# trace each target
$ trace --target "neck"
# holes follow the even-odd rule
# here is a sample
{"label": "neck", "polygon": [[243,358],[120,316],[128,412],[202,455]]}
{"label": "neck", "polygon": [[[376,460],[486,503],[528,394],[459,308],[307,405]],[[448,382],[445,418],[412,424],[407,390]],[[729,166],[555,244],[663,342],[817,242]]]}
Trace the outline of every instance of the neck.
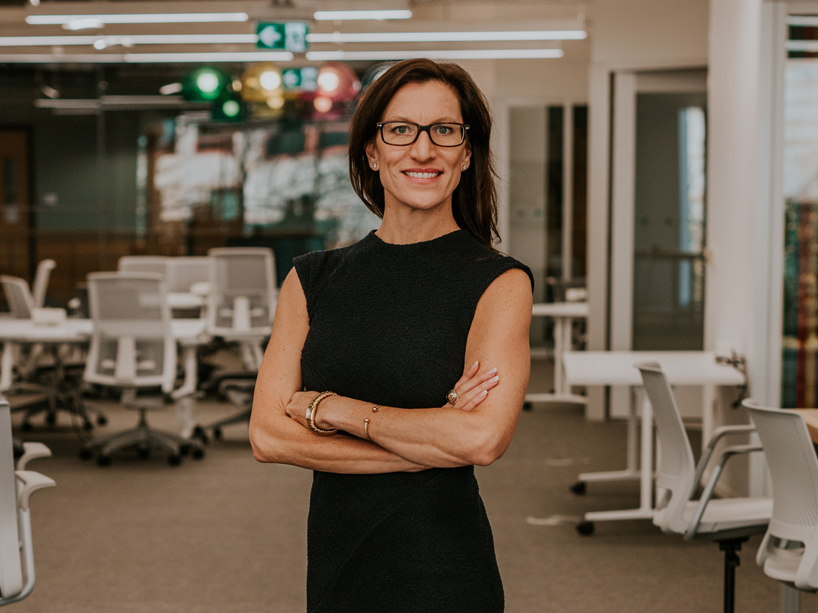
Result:
{"label": "neck", "polygon": [[458,230],[459,227],[455,221],[450,206],[448,210],[430,211],[411,209],[404,209],[396,210],[387,206],[385,210],[380,228],[376,231],[376,235],[385,242],[395,244],[409,244],[428,241]]}

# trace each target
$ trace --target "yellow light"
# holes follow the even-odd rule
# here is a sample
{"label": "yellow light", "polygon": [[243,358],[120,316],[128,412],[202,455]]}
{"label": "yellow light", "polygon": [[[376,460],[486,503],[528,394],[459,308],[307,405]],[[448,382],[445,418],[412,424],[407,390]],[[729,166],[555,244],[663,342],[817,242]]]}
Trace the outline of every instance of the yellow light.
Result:
{"label": "yellow light", "polygon": [[263,89],[270,91],[276,90],[280,87],[282,82],[281,75],[277,70],[266,70],[260,74],[258,78],[259,83]]}
{"label": "yellow light", "polygon": [[280,95],[276,95],[278,96],[273,96],[267,99],[267,104],[270,108],[274,110],[278,110],[282,108],[284,104],[284,97]]}

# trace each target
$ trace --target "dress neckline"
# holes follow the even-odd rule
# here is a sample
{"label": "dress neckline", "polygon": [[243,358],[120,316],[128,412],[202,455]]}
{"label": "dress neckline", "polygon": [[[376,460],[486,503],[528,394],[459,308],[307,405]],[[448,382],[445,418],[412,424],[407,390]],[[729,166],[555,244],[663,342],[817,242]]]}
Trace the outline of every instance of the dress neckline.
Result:
{"label": "dress neckline", "polygon": [[463,235],[465,231],[461,227],[456,230],[435,238],[423,241],[403,244],[401,243],[390,243],[383,240],[376,234],[376,230],[371,230],[367,238],[376,244],[383,246],[387,248],[402,249],[420,248],[428,246],[435,246]]}

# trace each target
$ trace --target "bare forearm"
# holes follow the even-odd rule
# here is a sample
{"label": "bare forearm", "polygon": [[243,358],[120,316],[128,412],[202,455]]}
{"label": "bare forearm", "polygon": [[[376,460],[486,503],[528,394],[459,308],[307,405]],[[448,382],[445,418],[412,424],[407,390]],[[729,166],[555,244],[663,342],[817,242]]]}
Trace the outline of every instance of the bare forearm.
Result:
{"label": "bare forearm", "polygon": [[309,431],[285,416],[271,416],[262,425],[258,419],[251,423],[250,436],[255,458],[259,461],[294,465],[314,470],[339,473],[368,474],[395,472],[412,472],[422,470],[426,467],[407,460],[371,442],[341,434],[328,437],[323,437]]}

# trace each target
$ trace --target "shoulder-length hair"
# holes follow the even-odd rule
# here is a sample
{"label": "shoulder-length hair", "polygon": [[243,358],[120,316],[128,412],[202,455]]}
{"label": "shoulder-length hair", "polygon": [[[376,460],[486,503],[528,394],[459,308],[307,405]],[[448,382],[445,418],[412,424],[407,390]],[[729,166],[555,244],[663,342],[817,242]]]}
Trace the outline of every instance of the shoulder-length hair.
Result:
{"label": "shoulder-length hair", "polygon": [[492,119],[486,99],[466,70],[454,63],[440,63],[427,59],[410,59],[393,64],[362,92],[350,124],[349,152],[349,173],[353,188],[368,208],[379,217],[383,217],[385,197],[379,174],[370,168],[365,149],[377,136],[376,123],[382,120],[384,111],[395,94],[406,84],[439,81],[451,87],[458,99],[463,122],[470,126],[467,135],[467,143],[472,153],[469,168],[461,174],[461,179],[453,194],[452,203],[454,218],[459,227],[467,229],[492,250],[494,240],[499,238],[497,227],[497,191],[495,181],[496,174],[490,146]]}

